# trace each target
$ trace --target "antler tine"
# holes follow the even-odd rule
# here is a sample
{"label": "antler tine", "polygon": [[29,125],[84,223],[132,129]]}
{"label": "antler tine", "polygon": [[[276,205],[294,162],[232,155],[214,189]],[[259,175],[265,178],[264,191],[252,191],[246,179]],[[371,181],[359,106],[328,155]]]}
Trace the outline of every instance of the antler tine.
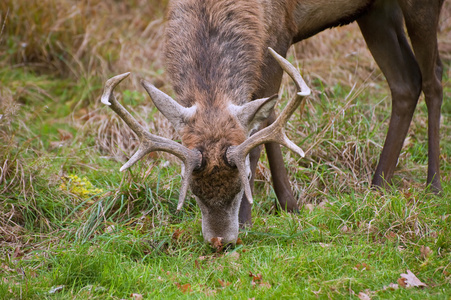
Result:
{"label": "antler tine", "polygon": [[247,154],[248,153],[244,154],[237,148],[240,146],[233,146],[229,147],[226,154],[228,161],[232,163],[237,167],[239,174],[239,176],[244,187],[244,192],[247,199],[250,204],[253,204],[253,200],[252,191],[250,185],[249,179],[247,175],[246,168],[246,158]]}
{"label": "antler tine", "polygon": [[278,118],[274,123],[280,123],[281,125],[285,124],[305,97],[311,94],[311,90],[307,85],[300,74],[295,67],[271,48],[268,48],[270,52],[284,70],[293,80],[296,86],[298,91],[294,97],[294,98],[289,101],[281,113]]}
{"label": "antler tine", "polygon": [[191,181],[192,174],[194,169],[199,166],[198,162],[202,160],[202,155],[199,151],[195,150],[191,150],[193,151],[189,154],[194,157],[185,161],[184,162],[185,168],[182,177],[182,183],[179,195],[179,199],[177,207],[177,211],[181,210],[183,206],[186,195],[190,181]]}
{"label": "antler tine", "polygon": [[304,96],[306,96],[310,95],[311,91],[310,89],[305,82],[300,74],[294,66],[270,47],[269,46],[269,50],[272,55],[283,69],[293,80],[298,90],[298,94],[300,94]]}
{"label": "antler tine", "polygon": [[292,65],[284,58],[278,54],[271,48],[268,48],[270,52],[280,65],[294,81],[297,87],[298,91],[294,97],[289,101],[274,123],[260,131],[250,137],[240,145],[236,147],[236,151],[239,151],[246,155],[255,147],[261,144],[269,142],[275,142],[283,145],[302,157],[305,156],[304,152],[298,146],[288,139],[283,129],[283,127],[305,97],[305,96],[310,95],[311,91],[305,83],[302,77],[293,65]]}
{"label": "antler tine", "polygon": [[283,69],[294,81],[297,87],[298,91],[294,97],[289,101],[274,123],[251,136],[241,144],[237,146],[229,148],[227,152],[227,158],[229,162],[237,167],[239,171],[241,180],[244,186],[246,197],[252,205],[252,196],[249,181],[245,172],[245,158],[253,148],[264,143],[273,142],[281,144],[288,148],[302,157],[305,156],[304,151],[290,140],[289,140],[284,131],[283,127],[299,105],[306,96],[310,95],[311,91],[305,83],[302,77],[294,66],[293,66],[284,58],[278,54],[270,47],[269,51],[278,62]]}
{"label": "antler tine", "polygon": [[113,77],[106,81],[104,90],[103,94],[101,98],[101,102],[111,107],[112,110],[115,111],[118,116],[137,134],[140,139],[144,136],[146,131],[136,120],[117,100],[113,93],[116,86],[131,74],[128,71],[127,73],[121,74]]}
{"label": "antler tine", "polygon": [[135,163],[148,153],[154,151],[162,151],[170,153],[182,160],[186,167],[182,182],[182,186],[179,197],[177,209],[180,209],[183,205],[192,172],[200,163],[202,158],[201,153],[197,150],[192,150],[187,148],[180,144],[169,139],[152,134],[139,124],[135,118],[117,101],[113,93],[115,87],[123,80],[129,76],[130,72],[115,76],[106,82],[104,92],[101,98],[101,102],[111,107],[116,113],[136,134],[140,140],[140,144],[137,151],[135,153],[120,169],[120,171],[124,171]]}

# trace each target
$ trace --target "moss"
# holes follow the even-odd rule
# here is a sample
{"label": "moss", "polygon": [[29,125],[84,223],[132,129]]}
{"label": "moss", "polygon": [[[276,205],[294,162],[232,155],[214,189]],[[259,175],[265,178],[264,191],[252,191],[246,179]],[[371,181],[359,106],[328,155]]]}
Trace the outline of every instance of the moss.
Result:
{"label": "moss", "polygon": [[100,196],[104,193],[103,189],[96,188],[86,177],[81,178],[76,175],[72,174],[70,175],[61,177],[62,181],[63,181],[60,186],[60,189],[74,194],[83,199],[85,199],[96,196]]}

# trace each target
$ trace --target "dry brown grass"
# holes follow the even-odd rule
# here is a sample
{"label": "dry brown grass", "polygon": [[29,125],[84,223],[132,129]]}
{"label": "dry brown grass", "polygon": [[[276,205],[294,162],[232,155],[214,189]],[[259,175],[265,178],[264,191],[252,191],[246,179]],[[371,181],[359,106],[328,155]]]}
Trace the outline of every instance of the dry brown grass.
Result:
{"label": "dry brown grass", "polygon": [[23,174],[23,168],[16,155],[10,150],[18,146],[17,145],[14,140],[14,133],[11,124],[14,118],[16,118],[19,107],[17,103],[13,98],[9,90],[5,89],[0,89],[0,139],[2,142],[0,146],[0,194],[5,192],[13,185],[19,185],[23,180],[21,174]]}
{"label": "dry brown grass", "polygon": [[149,61],[158,61],[155,55],[158,51],[159,47],[158,39],[161,34],[160,27],[164,8],[167,1],[148,1],[138,0],[121,2],[110,0],[79,1],[35,0],[28,1],[22,0],[8,0],[0,2],[0,23],[4,25],[0,47],[0,57],[3,64],[8,63],[13,67],[29,67],[42,72],[50,71],[60,75],[73,77],[77,79],[81,77],[89,78],[95,76],[107,77],[113,71],[133,65],[140,65],[139,70]]}
{"label": "dry brown grass", "polygon": [[[19,107],[9,90],[0,87],[0,179],[0,195],[5,195],[11,190],[15,190],[26,198],[30,195],[30,186],[31,177],[29,177],[24,166],[23,160],[18,157],[18,153],[12,150],[18,146],[14,139],[14,132],[11,124],[16,117]],[[0,201],[0,248],[4,242],[6,243],[16,243],[23,228],[16,223],[21,217],[20,209],[14,207]]]}

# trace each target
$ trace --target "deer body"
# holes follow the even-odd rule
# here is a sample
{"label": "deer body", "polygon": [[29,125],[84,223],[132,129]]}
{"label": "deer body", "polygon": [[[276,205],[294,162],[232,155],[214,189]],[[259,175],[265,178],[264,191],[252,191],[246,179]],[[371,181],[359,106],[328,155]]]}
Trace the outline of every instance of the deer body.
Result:
{"label": "deer body", "polygon": [[[127,168],[148,152],[159,150],[170,152],[181,158],[185,165],[185,175],[179,205],[180,209],[188,185],[201,209],[203,234],[206,241],[221,237],[225,243],[237,241],[238,223],[251,223],[250,211],[252,176],[261,150],[255,147],[265,142],[276,194],[281,206],[290,211],[297,209],[297,203],[292,194],[280,151],[279,142],[302,156],[302,150],[285,138],[281,128],[309,90],[293,67],[281,57],[269,51],[268,46],[284,57],[290,46],[327,28],[342,25],[357,20],[368,46],[387,79],[392,93],[393,109],[389,130],[380,161],[373,180],[373,185],[382,186],[390,180],[421,90],[425,93],[429,111],[429,164],[428,181],[435,189],[440,190],[438,163],[438,130],[441,100],[441,66],[437,51],[436,31],[442,0],[424,2],[420,0],[332,0],[245,0],[180,0],[169,3],[166,35],[166,66],[177,96],[178,103],[148,83],[143,84],[157,107],[169,119],[181,136],[183,146],[145,134],[113,97],[111,91],[126,75],[107,83],[102,101],[112,107],[143,140],[141,148],[122,169]],[[294,79],[299,92],[276,120],[273,110],[275,98],[270,96],[278,92],[284,69]],[[406,40],[403,28],[403,15],[410,34],[415,56]],[[260,127],[270,123],[274,124],[253,135]],[[167,143],[166,148],[159,143]]]}

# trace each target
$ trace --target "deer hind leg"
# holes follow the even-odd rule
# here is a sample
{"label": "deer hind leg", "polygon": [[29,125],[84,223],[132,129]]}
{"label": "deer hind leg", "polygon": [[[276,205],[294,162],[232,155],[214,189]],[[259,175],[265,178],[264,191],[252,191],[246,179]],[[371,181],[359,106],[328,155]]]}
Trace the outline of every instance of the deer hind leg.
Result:
{"label": "deer hind leg", "polygon": [[419,66],[408,43],[404,32],[402,12],[397,3],[390,0],[378,0],[370,11],[358,20],[361,31],[374,58],[387,80],[392,95],[392,111],[387,135],[377,168],[373,178],[372,185],[378,187],[386,187],[390,182],[414,112],[421,90],[421,75]]}
{"label": "deer hind leg", "polygon": [[435,193],[442,190],[439,171],[440,139],[439,133],[440,121],[440,114],[443,96],[442,82],[441,84],[443,70],[438,51],[437,40],[437,33],[440,11],[444,0],[433,0],[429,1],[417,0],[411,0],[407,1],[399,1],[405,18],[406,25],[413,49],[419,65],[422,76],[422,89],[425,96],[425,100],[428,110],[428,168],[427,183]]}

